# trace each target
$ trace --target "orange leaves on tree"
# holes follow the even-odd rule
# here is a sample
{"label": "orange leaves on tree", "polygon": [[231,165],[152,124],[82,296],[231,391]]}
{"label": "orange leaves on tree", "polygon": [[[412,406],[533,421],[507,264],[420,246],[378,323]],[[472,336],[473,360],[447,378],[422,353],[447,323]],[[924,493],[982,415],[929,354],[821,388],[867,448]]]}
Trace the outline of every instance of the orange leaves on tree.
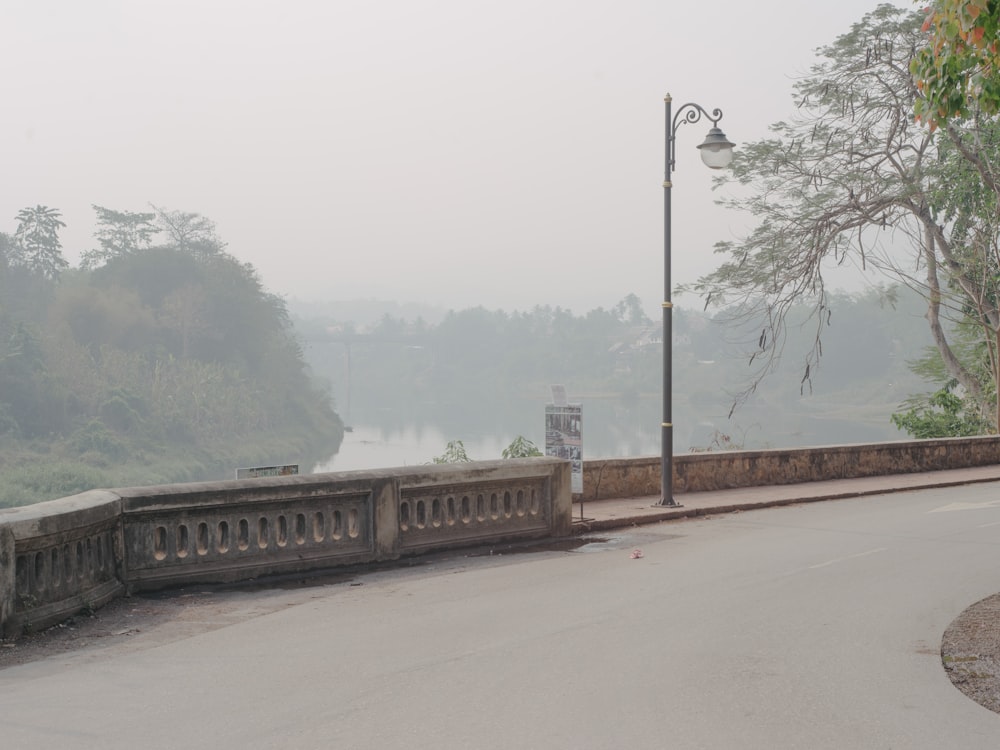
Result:
{"label": "orange leaves on tree", "polygon": [[997,86],[970,85],[972,80],[995,79],[1000,75],[1000,30],[1000,3],[996,0],[934,0],[926,10],[927,15],[921,27],[923,33],[927,34],[927,46],[917,52],[910,66],[924,102],[916,107],[918,118],[932,127],[948,119],[968,117],[974,104],[989,112],[1000,111],[1000,97]]}

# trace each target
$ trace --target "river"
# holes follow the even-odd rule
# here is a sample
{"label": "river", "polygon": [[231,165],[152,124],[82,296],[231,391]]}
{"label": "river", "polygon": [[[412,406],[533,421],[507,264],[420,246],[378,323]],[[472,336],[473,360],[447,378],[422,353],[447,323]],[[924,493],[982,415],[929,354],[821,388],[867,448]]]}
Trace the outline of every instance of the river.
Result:
{"label": "river", "polygon": [[[544,400],[519,399],[503,404],[425,404],[405,409],[391,409],[369,404],[356,404],[350,419],[352,431],[346,433],[339,452],[314,467],[315,472],[370,469],[427,464],[443,453],[450,440],[461,440],[468,456],[475,460],[499,459],[504,448],[520,434],[544,450]],[[807,401],[800,408],[781,411],[765,405],[743,407],[731,421],[725,411],[693,407],[683,402],[674,405],[674,452],[679,453],[701,450],[784,448],[906,439],[889,422],[887,413],[861,414],[854,410],[817,401]],[[581,398],[583,421],[583,455],[585,459],[660,455],[660,398],[644,397],[625,403],[615,398]]]}

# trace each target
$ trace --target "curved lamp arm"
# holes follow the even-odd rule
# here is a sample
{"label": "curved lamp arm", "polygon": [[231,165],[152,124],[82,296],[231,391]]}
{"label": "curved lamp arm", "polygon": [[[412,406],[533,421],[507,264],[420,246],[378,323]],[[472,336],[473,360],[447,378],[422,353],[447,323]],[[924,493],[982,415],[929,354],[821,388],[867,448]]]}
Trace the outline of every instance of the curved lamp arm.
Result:
{"label": "curved lamp arm", "polygon": [[[697,103],[689,102],[679,107],[670,125],[669,139],[669,166],[674,169],[676,158],[676,134],[682,124],[699,122],[703,117],[713,123],[703,143],[698,146],[703,162],[711,168],[718,169],[726,166],[732,161],[734,144],[729,141],[717,124],[723,115],[722,110],[717,108],[710,112]],[[668,105],[672,100],[669,93],[666,98]]]}

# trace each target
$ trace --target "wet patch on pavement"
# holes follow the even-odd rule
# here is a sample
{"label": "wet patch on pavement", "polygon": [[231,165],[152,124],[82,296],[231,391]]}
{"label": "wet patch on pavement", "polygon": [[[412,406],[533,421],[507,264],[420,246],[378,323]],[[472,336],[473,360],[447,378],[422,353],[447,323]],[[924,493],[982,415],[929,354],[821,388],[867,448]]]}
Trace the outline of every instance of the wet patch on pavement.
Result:
{"label": "wet patch on pavement", "polygon": [[494,545],[474,550],[465,556],[469,557],[481,557],[501,555],[518,555],[554,552],[589,553],[631,549],[640,546],[684,537],[680,534],[666,534],[631,532],[624,534],[581,535],[569,538],[543,540],[531,542],[522,542],[500,545]]}

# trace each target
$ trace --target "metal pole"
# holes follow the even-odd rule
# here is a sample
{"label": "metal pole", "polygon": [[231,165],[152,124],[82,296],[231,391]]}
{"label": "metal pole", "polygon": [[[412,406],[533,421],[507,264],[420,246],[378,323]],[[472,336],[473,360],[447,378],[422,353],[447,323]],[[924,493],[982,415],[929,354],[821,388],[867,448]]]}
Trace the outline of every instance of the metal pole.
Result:
{"label": "metal pole", "polygon": [[672,191],[671,174],[673,154],[673,144],[675,136],[672,120],[672,98],[668,93],[665,97],[666,114],[665,139],[664,222],[664,301],[662,305],[663,353],[663,410],[661,428],[661,496],[658,506],[681,507],[673,499],[673,470],[672,465],[673,447],[672,400],[672,313],[671,290],[671,195]]}
{"label": "metal pole", "polygon": [[657,505],[671,507],[683,507],[673,498],[673,434],[672,411],[672,320],[671,281],[671,200],[672,188],[671,175],[675,157],[676,134],[680,124],[697,122],[704,116],[714,124],[698,149],[710,149],[702,152],[702,159],[709,168],[719,169],[728,164],[732,156],[732,144],[717,126],[722,114],[721,109],[714,109],[711,114],[699,105],[691,102],[681,105],[674,120],[672,116],[672,98],[669,93],[665,97],[666,112],[665,135],[664,228],[664,278],[663,327],[663,414],[661,426],[661,498]]}

